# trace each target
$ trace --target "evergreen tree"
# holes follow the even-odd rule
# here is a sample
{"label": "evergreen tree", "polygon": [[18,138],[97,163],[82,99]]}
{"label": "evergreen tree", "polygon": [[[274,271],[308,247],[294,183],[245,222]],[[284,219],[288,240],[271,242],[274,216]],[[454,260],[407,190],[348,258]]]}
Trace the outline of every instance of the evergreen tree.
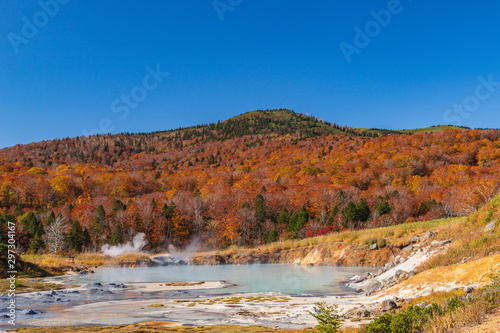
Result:
{"label": "evergreen tree", "polygon": [[300,211],[294,214],[293,215],[290,220],[288,228],[289,231],[293,231],[295,232],[295,236],[296,238],[299,232],[305,225],[308,222],[309,218],[309,214],[305,206],[306,205],[303,205],[300,210]]}
{"label": "evergreen tree", "polygon": [[357,216],[357,220],[364,222],[368,220],[370,216],[371,212],[368,205],[366,200],[362,198],[361,198],[356,205]]}
{"label": "evergreen tree", "polygon": [[376,206],[376,209],[380,216],[381,215],[388,214],[391,212],[391,208],[390,205],[384,197],[381,201],[380,199]]}
{"label": "evergreen tree", "polygon": [[280,212],[278,219],[278,224],[283,225],[288,225],[290,220],[290,216],[286,208],[284,206]]}
{"label": "evergreen tree", "polygon": [[55,215],[53,211],[51,211],[51,213],[49,215],[47,222],[47,226],[49,226],[55,219]]}
{"label": "evergreen tree", "polygon": [[37,233],[31,242],[29,250],[30,251],[34,253],[37,253],[40,248],[43,247],[44,243],[42,237],[39,233]]}
{"label": "evergreen tree", "polygon": [[112,210],[111,214],[113,214],[118,211],[122,211],[126,209],[126,206],[123,202],[118,199],[115,199],[112,205]]}
{"label": "evergreen tree", "polygon": [[351,201],[349,201],[346,207],[343,208],[342,213],[344,216],[346,222],[352,222],[352,223],[357,221],[357,212],[356,205]]}
{"label": "evergreen tree", "polygon": [[75,220],[72,224],[72,225],[67,236],[67,244],[70,250],[73,249],[77,251],[77,252],[81,252],[84,244],[84,237],[82,228],[78,220]]}
{"label": "evergreen tree", "polygon": [[110,240],[110,245],[118,245],[123,243],[123,238],[121,225],[118,222],[115,227]]}
{"label": "evergreen tree", "polygon": [[272,243],[277,241],[278,233],[276,229],[277,228],[273,228],[269,234],[267,239],[267,243]]}
{"label": "evergreen tree", "polygon": [[90,246],[91,242],[91,238],[90,234],[87,229],[86,227],[83,231],[83,237],[82,235],[83,244],[83,248],[88,248]]}
{"label": "evergreen tree", "polygon": [[331,225],[334,221],[335,218],[338,213],[339,209],[337,205],[336,204],[330,213],[329,221],[329,225]]}
{"label": "evergreen tree", "polygon": [[266,213],[265,209],[264,200],[263,196],[261,194],[257,194],[255,200],[255,208],[257,220],[260,222],[264,222],[264,221],[266,218]]}
{"label": "evergreen tree", "polygon": [[97,209],[93,220],[92,229],[92,235],[97,245],[101,245],[103,237],[104,225],[106,214],[103,206],[99,205]]}

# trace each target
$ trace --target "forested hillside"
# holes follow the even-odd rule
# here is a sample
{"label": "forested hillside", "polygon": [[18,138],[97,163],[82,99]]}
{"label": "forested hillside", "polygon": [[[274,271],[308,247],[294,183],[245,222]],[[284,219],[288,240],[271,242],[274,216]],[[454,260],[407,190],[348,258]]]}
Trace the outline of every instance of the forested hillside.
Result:
{"label": "forested hillside", "polygon": [[[378,130],[356,130],[285,110],[252,112],[213,124],[156,133],[107,135],[61,139],[17,146],[0,150],[0,222],[4,230],[6,220],[18,221],[18,245],[31,252],[96,249],[105,243],[118,244],[129,240],[140,231],[146,234],[149,250],[163,250],[170,244],[182,247],[195,237],[206,249],[234,245],[256,245],[283,239],[301,238],[343,230],[395,224],[411,221],[469,214],[496,195],[500,185],[500,130],[443,129],[400,134]],[[56,229],[63,229],[65,240],[55,248],[51,239]]]}

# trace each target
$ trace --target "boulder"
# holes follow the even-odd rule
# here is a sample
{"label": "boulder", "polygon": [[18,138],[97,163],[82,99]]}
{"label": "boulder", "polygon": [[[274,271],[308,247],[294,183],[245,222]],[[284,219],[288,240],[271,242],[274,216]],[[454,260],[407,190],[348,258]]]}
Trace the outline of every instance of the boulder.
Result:
{"label": "boulder", "polygon": [[405,247],[402,250],[403,254],[405,255],[409,253],[413,250],[413,245],[409,245]]}
{"label": "boulder", "polygon": [[472,286],[466,286],[461,289],[468,294],[472,292],[474,289]]}
{"label": "boulder", "polygon": [[373,243],[375,244],[370,245],[370,250],[376,250],[378,248],[378,244],[377,243]]}
{"label": "boulder", "polygon": [[40,310],[31,309],[27,309],[25,314],[28,315],[34,315],[44,313],[44,311]]}
{"label": "boulder", "polygon": [[447,239],[449,240],[444,240],[439,242],[439,245],[442,246],[443,246],[452,242],[454,240],[452,239]]}
{"label": "boulder", "polygon": [[384,267],[386,271],[387,270],[388,270],[394,267],[395,267],[395,265],[393,261],[388,262]]}
{"label": "boulder", "polygon": [[423,235],[422,242],[426,241],[431,238],[437,235],[433,232],[429,230],[429,232],[428,230],[424,236]]}
{"label": "boulder", "polygon": [[382,287],[382,283],[379,281],[375,279],[374,279],[367,283],[367,284],[365,287],[365,293],[366,295],[370,295],[375,292],[381,289]]}
{"label": "boulder", "polygon": [[369,272],[367,272],[364,274],[364,278],[365,280],[373,278],[373,274]]}
{"label": "boulder", "polygon": [[496,220],[489,223],[485,226],[484,231],[486,233],[493,231],[495,229],[496,221]]}
{"label": "boulder", "polygon": [[402,270],[397,270],[395,273],[395,278],[398,279],[402,277],[402,276],[406,274],[407,276],[407,272]]}
{"label": "boulder", "polygon": [[392,300],[384,300],[382,303],[382,308],[387,311],[397,308],[397,303]]}
{"label": "boulder", "polygon": [[417,243],[419,241],[420,237],[416,235],[414,236],[410,239],[411,244],[412,243],[413,245],[413,243]]}
{"label": "boulder", "polygon": [[423,308],[428,306],[429,305],[425,302],[420,302],[422,303],[418,303],[417,306],[418,307]]}
{"label": "boulder", "polygon": [[355,283],[359,283],[365,280],[365,278],[359,275],[357,275],[352,278],[350,279]]}

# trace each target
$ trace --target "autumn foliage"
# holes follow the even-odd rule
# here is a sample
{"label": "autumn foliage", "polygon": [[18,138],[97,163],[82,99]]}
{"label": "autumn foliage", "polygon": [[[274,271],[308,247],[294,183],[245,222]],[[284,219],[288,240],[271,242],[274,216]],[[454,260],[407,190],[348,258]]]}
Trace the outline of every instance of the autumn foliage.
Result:
{"label": "autumn foliage", "polygon": [[[252,114],[229,121],[166,132],[143,134],[126,134],[71,138],[15,146],[0,150],[0,207],[3,211],[2,219],[20,220],[26,212],[33,211],[37,220],[33,225],[47,225],[50,213],[65,219],[68,232],[75,219],[90,236],[85,248],[98,249],[112,238],[128,242],[137,232],[145,232],[150,250],[163,250],[170,244],[182,247],[195,237],[206,247],[220,248],[232,245],[251,246],[282,239],[309,237],[342,230],[395,224],[410,221],[469,214],[492,198],[498,191],[500,184],[500,130],[453,129],[432,133],[377,135],[343,128],[317,119],[281,110],[276,116]],[[35,233],[25,230],[24,246],[27,251]]]}

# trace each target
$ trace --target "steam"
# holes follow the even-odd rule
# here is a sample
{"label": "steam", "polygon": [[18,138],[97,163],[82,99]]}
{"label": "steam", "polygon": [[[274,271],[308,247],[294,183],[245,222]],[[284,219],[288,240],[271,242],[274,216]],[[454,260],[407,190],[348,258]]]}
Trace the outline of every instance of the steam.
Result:
{"label": "steam", "polygon": [[102,246],[101,250],[104,254],[109,255],[113,257],[126,253],[131,252],[137,252],[141,251],[146,244],[145,239],[145,233],[138,233],[133,239],[133,240],[124,244],[113,246],[111,246],[108,244]]}
{"label": "steam", "polygon": [[195,253],[201,248],[201,244],[200,239],[196,237],[191,240],[183,251],[182,251],[178,249],[174,246],[175,245],[169,244],[168,249],[169,254],[176,259],[182,260],[186,261],[192,258]]}

